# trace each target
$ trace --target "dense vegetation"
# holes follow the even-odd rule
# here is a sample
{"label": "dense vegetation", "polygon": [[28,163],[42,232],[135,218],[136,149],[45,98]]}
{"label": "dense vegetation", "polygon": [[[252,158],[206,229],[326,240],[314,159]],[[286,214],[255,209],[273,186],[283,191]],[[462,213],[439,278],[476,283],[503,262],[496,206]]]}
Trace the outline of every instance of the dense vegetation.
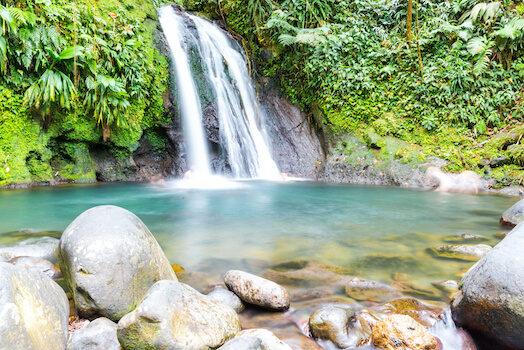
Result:
{"label": "dense vegetation", "polygon": [[226,21],[230,29],[243,37],[260,70],[277,81],[287,96],[315,116],[319,127],[336,132],[356,132],[365,140],[370,134],[391,135],[422,146],[426,155],[435,155],[450,161],[446,169],[453,172],[471,168],[484,175],[484,171],[492,171],[485,164],[500,156],[507,158],[489,175],[509,183],[518,181],[523,175],[524,151],[520,146],[524,113],[524,4],[520,1],[480,2],[476,0],[433,1],[429,0],[251,0],[187,0],[185,6]]}
{"label": "dense vegetation", "polygon": [[89,0],[6,0],[0,6],[0,109],[0,186],[16,183],[62,180],[91,181],[95,179],[95,168],[89,152],[96,146],[104,147],[115,157],[128,158],[145,130],[163,122],[162,94],[167,86],[167,65],[153,45],[156,15],[154,1],[110,0],[101,1]]}

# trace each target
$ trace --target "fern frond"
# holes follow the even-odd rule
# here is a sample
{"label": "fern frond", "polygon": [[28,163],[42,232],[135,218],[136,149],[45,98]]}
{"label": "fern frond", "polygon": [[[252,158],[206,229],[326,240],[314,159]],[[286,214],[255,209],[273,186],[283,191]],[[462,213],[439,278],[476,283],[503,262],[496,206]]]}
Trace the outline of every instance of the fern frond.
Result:
{"label": "fern frond", "polygon": [[297,43],[297,39],[295,36],[287,34],[281,34],[278,38],[280,44],[285,46],[289,46],[294,44]]}

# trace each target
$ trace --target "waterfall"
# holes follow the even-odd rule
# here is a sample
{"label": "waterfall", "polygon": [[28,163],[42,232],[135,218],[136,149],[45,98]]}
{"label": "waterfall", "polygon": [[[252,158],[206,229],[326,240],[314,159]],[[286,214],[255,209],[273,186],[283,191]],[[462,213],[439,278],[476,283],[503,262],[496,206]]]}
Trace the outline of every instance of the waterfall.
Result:
{"label": "waterfall", "polygon": [[[183,127],[188,151],[188,161],[196,173],[206,176],[211,173],[209,146],[203,124],[203,105],[201,96],[206,96],[206,102],[216,105],[219,134],[219,144],[234,177],[239,178],[251,178],[280,179],[280,173],[266,144],[263,128],[263,118],[247,68],[246,62],[238,44],[231,39],[223,30],[205,19],[176,10],[171,5],[158,9],[159,19],[170,48],[177,82],[178,99],[181,109]],[[213,91],[199,91],[203,85]],[[206,83],[195,84],[197,78]]]}

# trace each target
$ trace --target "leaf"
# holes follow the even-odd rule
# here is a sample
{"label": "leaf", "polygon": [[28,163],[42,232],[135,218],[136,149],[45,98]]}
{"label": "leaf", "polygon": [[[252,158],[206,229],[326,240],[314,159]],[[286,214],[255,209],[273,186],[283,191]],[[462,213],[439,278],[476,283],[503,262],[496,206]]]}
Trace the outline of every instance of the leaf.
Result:
{"label": "leaf", "polygon": [[83,54],[84,48],[85,47],[79,46],[70,46],[66,48],[59,54],[58,59],[61,60],[65,60],[70,59],[76,56],[80,56]]}

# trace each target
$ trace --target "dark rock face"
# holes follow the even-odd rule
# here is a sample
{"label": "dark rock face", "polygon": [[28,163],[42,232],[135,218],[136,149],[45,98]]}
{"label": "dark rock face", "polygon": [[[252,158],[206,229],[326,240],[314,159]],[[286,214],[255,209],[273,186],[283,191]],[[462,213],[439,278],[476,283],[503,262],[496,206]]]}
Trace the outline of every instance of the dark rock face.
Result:
{"label": "dark rock face", "polygon": [[0,308],[2,317],[0,321],[0,349],[32,349],[61,350],[65,349],[68,333],[69,303],[65,293],[60,286],[42,273],[11,265],[7,263],[0,263]]}
{"label": "dark rock face", "polygon": [[507,227],[514,227],[524,220],[524,198],[515,204],[504,212],[500,220],[500,225]]}
{"label": "dark rock face", "polygon": [[134,309],[151,286],[159,280],[177,280],[175,273],[154,237],[138,217],[126,210],[115,206],[98,206],[86,211],[76,218],[65,230],[60,241],[59,254],[59,264],[65,280],[72,293],[79,315],[86,318],[98,315],[117,321],[124,315]]}
{"label": "dark rock face", "polygon": [[287,100],[279,96],[277,91],[273,88],[265,87],[262,91],[261,101],[263,110],[266,115],[266,131],[271,141],[271,147],[274,159],[281,172],[288,174],[289,176],[316,179],[319,173],[319,165],[324,159],[323,151],[321,142],[316,132],[310,125],[306,115],[298,107]]}
{"label": "dark rock face", "polygon": [[235,336],[241,329],[238,315],[231,307],[223,303],[214,301],[190,287],[180,282],[163,280],[154,284],[136,309],[122,318],[118,324],[117,335],[120,343],[124,349],[182,349],[187,350],[216,349]]}
{"label": "dark rock face", "polygon": [[522,246],[524,246],[524,224],[518,224],[512,232],[469,270],[462,279],[461,286],[454,298],[451,305],[453,319],[457,325],[466,329],[478,340],[483,349],[524,349],[524,302],[524,260],[522,256]]}
{"label": "dark rock face", "polygon": [[137,169],[136,176],[138,180],[148,180],[161,177],[164,178],[176,175],[175,159],[178,152],[177,146],[168,138],[166,130],[162,128],[149,131],[140,139],[140,145],[134,152],[132,157]]}

